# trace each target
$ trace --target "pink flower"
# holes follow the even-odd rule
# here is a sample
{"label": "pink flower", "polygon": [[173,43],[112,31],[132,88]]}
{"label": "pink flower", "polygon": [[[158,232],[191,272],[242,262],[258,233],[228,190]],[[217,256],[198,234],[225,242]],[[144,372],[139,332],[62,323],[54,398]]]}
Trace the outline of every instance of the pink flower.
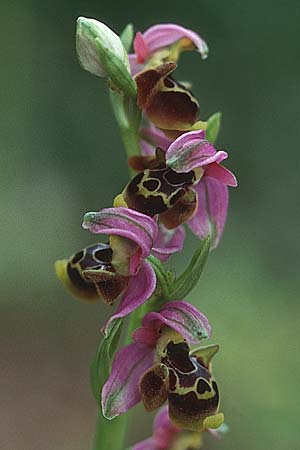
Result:
{"label": "pink flower", "polygon": [[233,173],[220,164],[224,160],[228,158],[227,152],[223,151],[216,151],[213,145],[205,139],[205,133],[202,129],[201,131],[192,131],[184,134],[175,140],[169,147],[166,153],[166,164],[177,173],[186,173],[192,170],[200,170],[200,181],[193,186],[193,190],[197,193],[197,208],[194,214],[188,223],[193,232],[202,240],[209,235],[211,236],[211,248],[215,248],[218,244],[224,229],[227,214],[228,204],[228,186],[237,187],[237,181]]}
{"label": "pink flower", "polygon": [[[165,261],[170,255],[182,248],[183,237],[180,232],[168,240],[161,233],[155,220],[146,215],[124,207],[102,209],[98,212],[90,212],[84,215],[83,227],[96,234],[104,234],[109,236],[112,253],[111,262],[113,273],[128,279],[128,285],[124,291],[118,307],[116,311],[105,324],[103,331],[107,335],[116,319],[125,317],[145,302],[153,294],[156,284],[156,278],[154,270],[151,265],[146,259],[151,253]],[[91,267],[83,272],[85,277],[97,283],[99,279],[103,280],[103,271],[98,267]],[[112,279],[111,273],[105,278],[106,282]]]}
{"label": "pink flower", "polygon": [[166,150],[157,149],[155,157],[150,155],[130,159],[129,163],[136,170],[141,171],[128,184],[121,195],[124,204],[131,208],[153,217],[158,214],[160,222],[168,229],[175,229],[180,225],[187,222],[194,233],[201,239],[206,238],[209,234],[211,238],[211,248],[215,248],[218,244],[224,229],[228,205],[228,186],[236,187],[237,181],[233,173],[220,164],[229,156],[226,151],[217,151],[211,143],[207,141],[203,130],[184,133],[170,144]]}
{"label": "pink flower", "polygon": [[[188,343],[196,343],[204,337],[210,336],[211,329],[207,318],[194,307],[184,301],[174,301],[165,305],[160,312],[150,312],[143,318],[142,327],[133,332],[133,343],[119,350],[114,359],[111,373],[102,390],[102,408],[104,416],[111,419],[124,413],[142,399],[147,410],[158,409],[167,399],[169,406],[171,421],[177,426],[196,431],[201,431],[209,427],[217,428],[223,422],[223,415],[218,413],[219,399],[217,386],[211,375],[211,359],[218,349],[218,345],[201,348],[194,352],[189,351]],[[193,386],[198,386],[196,392]]]}
{"label": "pink flower", "polygon": [[99,212],[91,212],[86,214],[84,218],[83,227],[97,234],[104,234],[109,236],[109,243],[96,243],[74,254],[68,259],[57,261],[55,265],[57,275],[73,295],[81,299],[94,302],[100,299],[111,306],[120,296],[120,301],[115,312],[104,325],[103,332],[107,337],[115,320],[126,316],[150,298],[156,288],[156,278],[154,270],[146,258],[152,254],[165,262],[171,254],[182,249],[184,235],[181,229],[170,233],[157,225],[156,221],[146,215],[123,207],[103,209]]}
{"label": "pink flower", "polygon": [[[177,449],[184,450],[199,450],[202,448],[203,436],[201,432],[196,432],[186,431],[174,426],[169,417],[168,406],[165,406],[159,410],[154,419],[153,426],[153,433],[151,437],[138,443],[132,447],[132,450],[173,450]],[[222,432],[222,430],[220,429],[215,430],[207,429],[215,438],[219,439]]]}
{"label": "pink flower", "polygon": [[158,24],[147,29],[143,34],[139,32],[136,35],[134,41],[134,49],[135,53],[129,55],[129,59],[132,73],[133,75],[142,70],[147,65],[152,63],[157,65],[164,61],[177,61],[181,52],[185,50],[191,50],[195,49],[199,52],[203,59],[207,57],[208,49],[204,40],[197,34],[191,30],[175,24]]}

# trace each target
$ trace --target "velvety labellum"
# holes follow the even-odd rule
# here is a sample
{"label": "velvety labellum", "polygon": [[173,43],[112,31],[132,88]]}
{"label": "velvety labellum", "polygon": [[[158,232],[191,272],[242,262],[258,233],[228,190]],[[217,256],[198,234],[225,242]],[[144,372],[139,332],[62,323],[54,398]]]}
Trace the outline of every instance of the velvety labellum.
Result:
{"label": "velvety labellum", "polygon": [[135,158],[134,163],[135,167],[148,167],[133,178],[126,187],[123,193],[123,197],[128,207],[148,215],[152,217],[158,214],[169,212],[165,219],[164,223],[167,228],[175,228],[192,216],[196,206],[196,195],[188,188],[198,181],[194,170],[186,173],[178,173],[166,166],[158,149],[156,159],[145,157]]}
{"label": "velvety labellum", "polygon": [[164,130],[181,130],[183,126],[191,126],[196,122],[199,110],[199,106],[197,101],[189,90],[169,76],[176,69],[176,64],[172,62],[167,62],[155,68],[146,70],[138,74],[135,78],[138,90],[138,97],[137,101],[139,108],[145,111],[150,120],[158,127]]}
{"label": "velvety labellum", "polygon": [[100,298],[110,304],[116,299],[127,286],[128,282],[127,278],[117,274],[111,262],[112,258],[112,250],[109,244],[99,243],[88,247],[72,255],[68,260],[56,261],[56,270],[58,276],[75,296],[81,299],[88,300],[97,300]]}
{"label": "velvety labellum", "polygon": [[[171,338],[163,348],[158,343],[158,356],[159,364],[148,370],[141,380],[140,387],[144,404],[147,410],[152,410],[154,405],[161,405],[167,398],[169,406],[169,415],[174,424],[183,428],[195,431],[202,431],[205,426],[204,421],[211,416],[215,416],[218,412],[219,404],[219,394],[216,381],[213,379],[210,370],[204,364],[202,359],[195,354],[191,353],[187,342],[182,339],[180,340]],[[161,373],[169,375],[167,377],[159,374]],[[165,335],[163,338],[165,343]]]}

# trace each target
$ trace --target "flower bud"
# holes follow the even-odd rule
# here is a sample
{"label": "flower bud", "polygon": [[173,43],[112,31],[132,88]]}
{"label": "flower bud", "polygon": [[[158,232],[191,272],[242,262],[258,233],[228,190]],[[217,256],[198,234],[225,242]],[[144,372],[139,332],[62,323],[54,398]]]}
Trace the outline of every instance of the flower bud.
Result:
{"label": "flower bud", "polygon": [[136,92],[136,85],[130,74],[129,62],[127,53],[118,35],[105,25],[97,20],[80,17],[77,19],[76,42],[76,46],[78,58],[83,68],[95,75],[102,77],[108,77],[112,82],[112,86],[130,96],[135,96]]}
{"label": "flower bud", "polygon": [[76,46],[78,58],[83,68],[93,74],[101,77],[105,77],[108,75],[99,55],[99,51],[97,41],[98,40],[103,44],[106,49],[110,51],[123,62],[127,69],[129,69],[129,64],[127,55],[119,36],[103,23],[96,20],[82,17],[77,18],[76,42]]}

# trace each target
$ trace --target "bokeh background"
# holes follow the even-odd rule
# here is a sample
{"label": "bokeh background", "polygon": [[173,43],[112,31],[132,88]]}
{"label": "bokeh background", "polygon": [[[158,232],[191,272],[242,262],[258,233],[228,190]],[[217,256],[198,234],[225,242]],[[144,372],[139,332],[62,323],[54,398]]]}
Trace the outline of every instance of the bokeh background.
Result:
{"label": "bokeh background", "polygon": [[[1,283],[0,326],[1,331],[0,446],[1,450],[89,450],[94,426],[95,404],[89,389],[88,367],[100,336],[99,331],[108,311],[103,304],[91,306],[74,300],[64,291],[54,275],[53,262],[93,242],[93,237],[80,228],[83,212],[108,206],[127,180],[126,162],[118,132],[110,110],[105,83],[83,71],[77,62],[74,45],[75,19],[80,15],[96,18],[105,22],[118,32],[131,20],[138,31],[158,22],[176,22],[198,31],[209,42],[210,56],[204,63],[195,53],[183,54],[177,74],[178,79],[191,79],[194,91],[200,102],[202,119],[219,110],[223,111],[223,125],[217,146],[230,152],[228,165],[238,175],[240,186],[232,191],[227,227],[220,246],[210,257],[201,281],[190,298],[209,317],[214,329],[213,341],[221,344],[221,351],[215,359],[215,371],[222,393],[222,407],[231,431],[220,443],[207,436],[205,448],[224,450],[300,450],[298,415],[300,369],[299,356],[299,156],[300,46],[299,32],[300,6],[297,0],[279,2],[268,0],[213,2],[208,0],[189,2],[152,0],[149,4],[133,0],[121,2],[86,0],[3,1],[1,3],[0,137],[1,221]],[[128,444],[150,433],[150,417],[137,408],[134,423],[128,434]],[[196,239],[189,235],[184,253],[173,260],[179,272],[188,261],[196,244]]]}

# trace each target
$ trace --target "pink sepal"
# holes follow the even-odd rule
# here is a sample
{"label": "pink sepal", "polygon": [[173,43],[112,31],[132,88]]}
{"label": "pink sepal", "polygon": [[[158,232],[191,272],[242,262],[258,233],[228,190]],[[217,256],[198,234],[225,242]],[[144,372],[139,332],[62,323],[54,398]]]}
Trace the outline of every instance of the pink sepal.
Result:
{"label": "pink sepal", "polygon": [[142,34],[139,32],[137,32],[134,39],[133,45],[135,53],[137,56],[137,62],[140,64],[144,62],[149,56],[149,51],[146,43],[144,39]]}
{"label": "pink sepal", "polygon": [[153,365],[154,355],[154,351],[141,344],[134,343],[125,347],[118,351],[114,358],[110,375],[102,390],[102,410],[105,417],[111,419],[120,415],[127,411],[141,400],[140,392],[138,387],[141,376]]}
{"label": "pink sepal", "polygon": [[176,139],[169,147],[166,152],[166,164],[172,169],[177,172],[188,172],[197,167],[203,167],[213,163],[218,163],[227,158],[228,156],[227,152],[223,151],[217,151],[212,144],[205,139],[205,132],[202,130],[198,130],[185,133]]}
{"label": "pink sepal", "polygon": [[149,123],[149,126],[141,128],[140,131],[140,135],[142,139],[148,143],[153,146],[153,154],[156,147],[159,147],[166,151],[172,142],[172,140],[165,135],[161,130],[156,127],[151,123]]}
{"label": "pink sepal", "polygon": [[185,230],[181,225],[174,230],[170,230],[166,229],[163,225],[159,225],[159,232],[154,242],[152,250],[152,254],[159,259],[164,262],[168,260],[168,259],[173,253],[182,251],[185,237]]}
{"label": "pink sepal", "polygon": [[150,439],[147,439],[138,443],[132,447],[132,450],[158,450],[158,449],[153,438],[148,438]]}
{"label": "pink sepal", "polygon": [[[208,320],[205,315],[192,305],[184,301],[172,301],[174,302],[169,302],[162,308],[160,312],[150,312],[143,318],[142,325],[142,329],[150,329],[158,331],[165,325],[176,331],[186,339],[189,343],[198,343],[203,338],[209,337],[211,333],[211,327]],[[137,342],[139,336],[145,337],[140,330],[139,334],[134,334],[134,338]],[[159,336],[157,332],[157,338]]]}
{"label": "pink sepal", "polygon": [[212,163],[205,167],[205,176],[206,176],[214,178],[218,180],[224,184],[232,187],[236,187],[238,183],[236,178],[234,174],[229,170],[221,165],[220,165],[216,163]]}
{"label": "pink sepal", "polygon": [[150,263],[146,261],[142,261],[138,274],[130,278],[128,287],[123,295],[116,311],[108,320],[105,324],[102,330],[103,334],[107,337],[110,333],[113,324],[116,319],[125,317],[144,303],[150,298],[154,291],[156,286],[156,278],[155,273]]}
{"label": "pink sepal", "polygon": [[203,59],[207,57],[208,52],[208,48],[206,43],[198,34],[191,30],[175,24],[157,24],[147,29],[142,35],[144,42],[147,47],[149,53],[153,53],[157,50],[161,48],[166,47],[173,44],[182,38],[186,38],[192,41],[198,51],[201,55]]}
{"label": "pink sepal", "polygon": [[214,249],[218,244],[223,232],[226,220],[228,205],[228,199],[229,195],[227,186],[215,178],[209,177],[204,177],[194,188],[198,195],[198,207],[193,217],[189,220],[188,225],[197,236],[201,239],[207,238],[208,234],[211,238],[211,249]]}
{"label": "pink sepal", "polygon": [[83,228],[87,229],[93,233],[98,234],[116,235],[124,237],[136,243],[141,249],[141,257],[145,258],[149,255],[158,232],[158,227],[156,222],[151,217],[128,208],[122,207],[118,207],[114,208],[107,208],[103,209],[98,212],[90,212],[85,214],[83,224]]}

